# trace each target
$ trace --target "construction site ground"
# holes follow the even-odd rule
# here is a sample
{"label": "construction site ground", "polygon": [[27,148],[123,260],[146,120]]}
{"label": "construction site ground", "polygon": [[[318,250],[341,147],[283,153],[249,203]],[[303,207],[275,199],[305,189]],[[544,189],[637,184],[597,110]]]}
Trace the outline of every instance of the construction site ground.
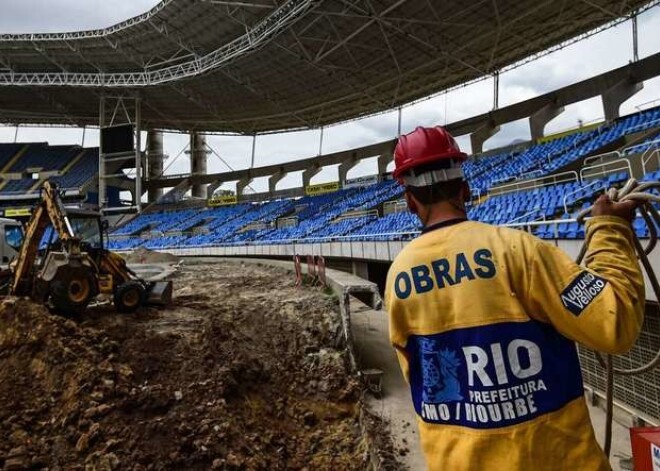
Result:
{"label": "construction site ground", "polygon": [[[378,460],[384,469],[425,469],[408,388],[402,377],[393,350],[389,347],[386,312],[373,309],[352,297],[351,314],[356,354],[362,368],[383,371],[381,395],[365,394],[347,365],[336,299],[322,288],[295,288],[292,272],[281,268],[208,259],[179,265],[179,260],[166,254],[140,253],[128,257],[133,267],[146,277],[161,278],[174,272],[175,304],[167,309],[145,309],[134,315],[117,315],[105,301],[77,320],[67,319],[50,314],[47,309],[23,299],[7,298],[0,303],[0,468],[9,470],[32,469],[114,470],[119,469],[245,469],[354,470],[367,469]],[[614,424],[612,469],[622,469],[619,458],[631,455],[627,427]],[[594,427],[601,442],[605,416],[600,408],[590,407]]]}
{"label": "construction site ground", "polygon": [[[0,467],[7,470],[34,469],[112,470],[116,469],[367,470],[378,460],[384,469],[402,469],[399,459],[407,450],[392,444],[388,424],[364,410],[364,391],[347,364],[336,299],[321,288],[295,288],[292,273],[278,268],[217,262],[205,265],[180,265],[174,277],[174,305],[161,309],[144,309],[133,315],[116,314],[109,303],[103,301],[76,320],[50,314],[46,308],[24,299],[6,298],[0,303]],[[177,261],[147,259],[135,261],[153,265]]]}

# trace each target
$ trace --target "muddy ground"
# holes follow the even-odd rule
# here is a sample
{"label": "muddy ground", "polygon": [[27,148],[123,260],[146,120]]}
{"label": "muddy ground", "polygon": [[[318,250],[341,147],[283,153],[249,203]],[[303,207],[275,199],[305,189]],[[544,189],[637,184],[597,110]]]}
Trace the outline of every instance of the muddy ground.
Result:
{"label": "muddy ground", "polygon": [[75,320],[58,317],[24,299],[5,298],[0,305],[0,469],[68,469],[103,470],[126,469],[331,470],[369,470],[368,455],[374,441],[387,469],[398,469],[384,425],[374,418],[367,419],[370,438],[366,439],[359,426],[361,388],[347,370],[336,301],[319,288],[295,289],[292,274],[275,268],[219,263],[182,268],[175,279],[175,305],[163,310],[148,309],[133,315],[117,315],[107,306],[99,306]]}

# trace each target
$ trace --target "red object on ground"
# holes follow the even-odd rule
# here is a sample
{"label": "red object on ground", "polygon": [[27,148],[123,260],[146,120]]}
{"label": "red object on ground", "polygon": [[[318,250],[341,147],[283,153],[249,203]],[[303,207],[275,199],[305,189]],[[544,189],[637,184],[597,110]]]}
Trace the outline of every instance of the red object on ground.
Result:
{"label": "red object on ground", "polygon": [[630,429],[630,434],[634,465],[634,471],[660,471],[660,427],[639,427]]}
{"label": "red object on ground", "polygon": [[294,261],[295,271],[295,275],[296,279],[295,284],[296,287],[300,287],[302,283],[302,273],[300,256],[298,255],[293,256]]}
{"label": "red object on ground", "polygon": [[319,279],[323,287],[325,287],[327,283],[326,284],[325,265],[325,260],[323,256],[317,256],[315,257],[316,261],[316,268],[318,276]]}
{"label": "red object on ground", "polygon": [[313,283],[316,279],[316,269],[314,257],[313,255],[307,255],[306,257],[308,268],[307,275],[311,278]]}

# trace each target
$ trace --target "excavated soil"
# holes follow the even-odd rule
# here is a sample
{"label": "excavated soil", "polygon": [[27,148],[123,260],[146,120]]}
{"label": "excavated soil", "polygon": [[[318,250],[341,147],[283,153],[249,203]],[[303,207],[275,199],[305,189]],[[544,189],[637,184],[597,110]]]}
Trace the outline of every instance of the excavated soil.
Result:
{"label": "excavated soil", "polygon": [[100,470],[131,469],[324,470],[369,470],[369,452],[377,443],[385,468],[398,469],[383,424],[373,417],[363,420],[369,433],[363,434],[360,425],[360,387],[347,370],[336,303],[319,288],[295,289],[291,273],[273,268],[222,263],[183,268],[175,279],[175,304],[164,310],[148,309],[133,315],[120,315],[100,306],[76,320],[61,318],[26,300],[6,297],[0,305],[0,469]]}
{"label": "excavated soil", "polygon": [[180,260],[178,257],[169,253],[154,251],[141,247],[133,251],[122,255],[127,263],[176,263]]}

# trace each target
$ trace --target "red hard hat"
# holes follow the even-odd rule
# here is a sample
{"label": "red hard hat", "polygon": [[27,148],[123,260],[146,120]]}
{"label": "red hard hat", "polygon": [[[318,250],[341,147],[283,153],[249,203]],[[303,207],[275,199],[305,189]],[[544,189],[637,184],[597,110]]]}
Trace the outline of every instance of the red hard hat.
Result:
{"label": "red hard hat", "polygon": [[421,166],[430,164],[444,160],[464,161],[467,157],[467,154],[461,151],[454,138],[441,126],[429,127],[431,128],[417,127],[413,132],[399,137],[394,153],[395,168],[393,176],[400,181],[402,176],[411,169]]}

